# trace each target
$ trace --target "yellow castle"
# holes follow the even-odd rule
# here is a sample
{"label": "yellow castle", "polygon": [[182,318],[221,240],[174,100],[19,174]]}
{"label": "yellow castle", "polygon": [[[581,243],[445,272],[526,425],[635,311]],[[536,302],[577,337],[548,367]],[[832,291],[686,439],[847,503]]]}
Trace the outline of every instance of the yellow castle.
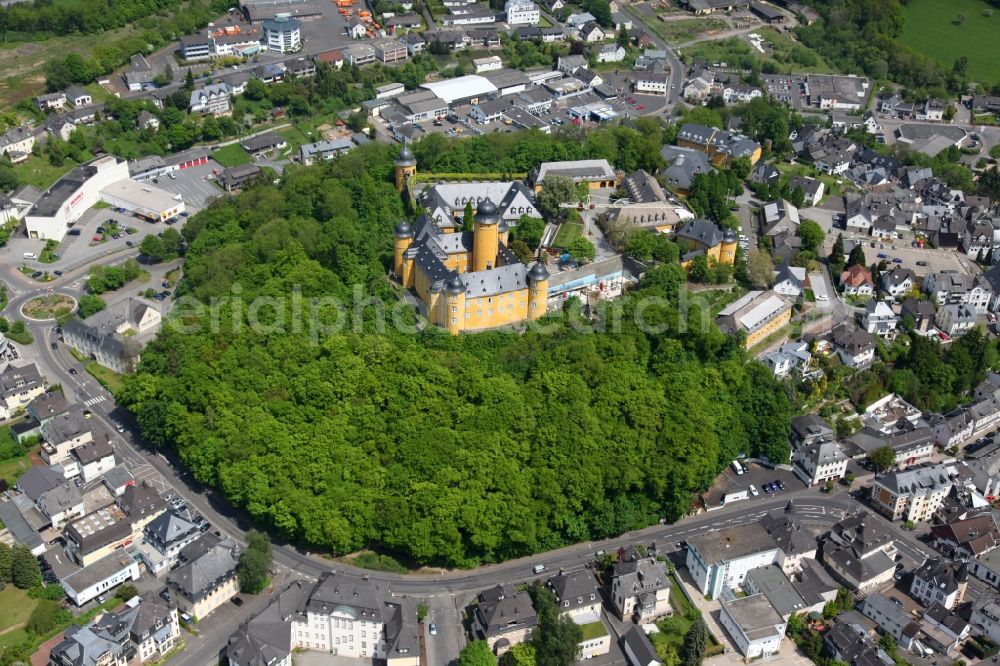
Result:
{"label": "yellow castle", "polygon": [[429,216],[423,214],[413,226],[404,221],[394,231],[394,271],[403,286],[414,291],[423,303],[427,318],[434,324],[447,329],[450,333],[483,330],[539,318],[546,312],[549,274],[540,262],[528,269],[507,246],[508,226],[500,217],[497,207],[488,197],[478,202],[473,232],[450,232],[439,228]]}

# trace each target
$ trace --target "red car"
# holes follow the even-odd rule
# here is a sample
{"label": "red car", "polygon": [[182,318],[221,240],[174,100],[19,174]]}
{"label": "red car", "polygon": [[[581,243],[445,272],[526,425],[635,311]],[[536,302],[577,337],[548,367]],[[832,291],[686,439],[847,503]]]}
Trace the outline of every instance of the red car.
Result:
{"label": "red car", "polygon": [[644,110],[645,106],[644,104],[640,104],[635,108],[640,111],[643,110]]}
{"label": "red car", "polygon": [[95,242],[99,242],[103,240],[101,236],[100,235],[96,235],[91,239]]}

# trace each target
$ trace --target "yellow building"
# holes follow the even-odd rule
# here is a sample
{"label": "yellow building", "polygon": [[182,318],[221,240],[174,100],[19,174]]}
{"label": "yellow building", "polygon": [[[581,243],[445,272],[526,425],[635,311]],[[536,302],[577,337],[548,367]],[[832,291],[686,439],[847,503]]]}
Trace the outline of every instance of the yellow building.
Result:
{"label": "yellow building", "polygon": [[398,192],[402,193],[406,189],[410,189],[416,174],[416,159],[409,147],[404,143],[403,147],[394,163],[395,171],[395,186]]}
{"label": "yellow building", "polygon": [[542,189],[544,179],[549,176],[560,176],[572,180],[574,184],[586,183],[589,189],[616,188],[621,180],[621,175],[604,159],[567,161],[557,162],[547,162],[540,164],[537,171],[532,175],[531,182],[536,193]]}
{"label": "yellow building", "polygon": [[745,336],[744,348],[749,349],[791,321],[792,305],[786,299],[772,291],[753,291],[724,308],[717,316],[717,322],[721,330],[734,335],[742,332]]}
{"label": "yellow building", "polygon": [[738,242],[735,232],[730,229],[724,231],[714,223],[704,219],[694,219],[685,223],[676,231],[676,239],[683,240],[689,250],[682,256],[681,264],[685,268],[698,256],[703,254],[710,260],[720,264],[734,265]]}
{"label": "yellow building", "polygon": [[425,214],[412,226],[406,222],[399,223],[394,234],[394,274],[405,287],[413,290],[423,303],[427,319],[452,333],[483,330],[539,318],[546,312],[549,274],[540,262],[528,269],[507,246],[507,225],[500,218],[496,205],[487,197],[478,203],[473,232],[447,233]]}
{"label": "yellow building", "polygon": [[735,158],[747,157],[753,166],[760,159],[762,152],[760,144],[742,135],[730,133],[716,128],[698,124],[689,123],[682,126],[677,135],[677,145],[683,147],[697,149],[707,154],[712,164],[718,167],[729,166]]}

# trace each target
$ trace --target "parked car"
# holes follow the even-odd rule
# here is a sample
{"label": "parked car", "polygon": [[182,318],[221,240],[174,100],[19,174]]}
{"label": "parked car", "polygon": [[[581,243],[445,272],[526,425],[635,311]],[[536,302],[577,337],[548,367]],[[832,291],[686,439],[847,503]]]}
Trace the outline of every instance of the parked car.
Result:
{"label": "parked car", "polygon": [[128,240],[127,242],[126,240],[126,246],[130,248],[134,248],[134,244],[135,245],[132,241]]}
{"label": "parked car", "polygon": [[437,628],[435,623],[431,623],[429,626],[429,633],[432,637],[437,635]]}
{"label": "parked car", "polygon": [[238,596],[234,596],[231,600],[233,604],[237,606],[237,607],[241,607],[244,603],[242,599]]}
{"label": "parked car", "polygon": [[748,489],[752,496],[756,497],[760,494],[755,485],[751,484]]}
{"label": "parked car", "polygon": [[888,259],[888,255],[885,253],[878,253],[877,256],[877,258],[882,259]]}
{"label": "parked car", "polygon": [[60,270],[56,270],[52,273],[58,277],[60,277],[64,275],[64,272]]}
{"label": "parked car", "polygon": [[892,263],[899,264],[900,264],[904,263],[902,259],[897,257],[892,259]]}
{"label": "parked car", "polygon": [[928,265],[926,261],[920,260],[915,262],[917,266],[921,267],[925,267]]}
{"label": "parked car", "polygon": [[70,373],[68,374],[74,375],[78,374],[77,370],[74,368],[69,368],[68,372]]}

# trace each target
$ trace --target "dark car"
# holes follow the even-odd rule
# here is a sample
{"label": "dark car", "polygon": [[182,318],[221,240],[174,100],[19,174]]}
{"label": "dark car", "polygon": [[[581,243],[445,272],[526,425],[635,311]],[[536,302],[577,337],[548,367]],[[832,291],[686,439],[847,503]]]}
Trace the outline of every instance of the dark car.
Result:
{"label": "dark car", "polygon": [[242,599],[238,597],[233,597],[231,600],[233,604],[237,606],[237,607],[241,607],[244,603]]}
{"label": "dark car", "polygon": [[104,234],[106,230],[105,229],[104,227],[98,227],[95,231],[96,234]]}
{"label": "dark car", "polygon": [[59,277],[60,277],[64,275],[64,272],[60,270],[56,270],[52,272],[55,273],[53,274]]}
{"label": "dark car", "polygon": [[51,344],[51,348],[54,350],[58,349],[58,343],[56,342],[52,342]]}
{"label": "dark car", "polygon": [[68,372],[70,373],[68,374],[74,375],[78,374],[76,369],[74,368],[69,368]]}
{"label": "dark car", "polygon": [[80,236],[81,234],[81,230],[77,228],[73,228],[75,229],[71,229],[68,231],[68,235],[75,236]]}
{"label": "dark car", "polygon": [[163,290],[165,291],[161,291],[159,295],[165,298],[170,296],[172,292],[169,290]]}
{"label": "dark car", "polygon": [[165,280],[161,282],[161,286],[164,288],[168,288],[171,286],[169,282]]}
{"label": "dark car", "polygon": [[925,267],[928,265],[926,261],[920,260],[915,262],[917,266],[921,267]]}
{"label": "dark car", "polygon": [[43,273],[42,271],[36,271],[32,273],[31,277],[35,279],[42,277]]}
{"label": "dark car", "polygon": [[902,264],[903,262],[903,260],[902,259],[897,257],[892,259],[892,263],[898,264]]}
{"label": "dark car", "polygon": [[134,243],[130,240],[126,242],[126,246],[130,248],[132,248],[134,247]]}

